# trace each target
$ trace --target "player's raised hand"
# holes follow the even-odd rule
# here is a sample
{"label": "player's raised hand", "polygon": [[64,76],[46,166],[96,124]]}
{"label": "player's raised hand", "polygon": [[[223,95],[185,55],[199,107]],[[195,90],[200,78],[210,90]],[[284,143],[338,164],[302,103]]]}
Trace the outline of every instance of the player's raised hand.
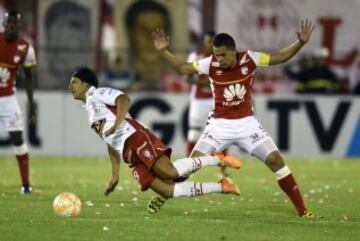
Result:
{"label": "player's raised hand", "polygon": [[105,196],[107,196],[112,192],[113,192],[118,183],[118,178],[112,178],[109,182],[107,187],[104,193]]}
{"label": "player's raised hand", "polygon": [[152,37],[154,41],[155,48],[160,51],[166,49],[169,45],[169,41],[170,37],[166,35],[163,29],[157,28],[152,33]]}
{"label": "player's raised hand", "polygon": [[105,131],[104,135],[107,136],[111,135],[112,134],[116,131],[117,127],[113,126],[110,128],[106,131]]}
{"label": "player's raised hand", "polygon": [[314,29],[315,29],[315,26],[313,26],[311,21],[308,19],[304,20],[301,20],[301,27],[300,31],[297,31],[296,33],[299,41],[304,44],[308,42]]}

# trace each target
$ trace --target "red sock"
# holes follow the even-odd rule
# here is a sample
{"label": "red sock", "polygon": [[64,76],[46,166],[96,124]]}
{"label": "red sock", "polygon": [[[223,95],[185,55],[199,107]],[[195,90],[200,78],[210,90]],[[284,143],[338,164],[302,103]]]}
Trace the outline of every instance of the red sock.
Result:
{"label": "red sock", "polygon": [[290,199],[296,208],[299,215],[300,216],[302,216],[305,210],[306,210],[301,193],[299,188],[295,180],[293,175],[290,172],[290,174],[283,178],[279,180],[278,179],[278,183],[281,188],[287,195]]}
{"label": "red sock", "polygon": [[189,141],[187,142],[186,151],[186,156],[190,156],[191,153],[196,143],[194,142]]}
{"label": "red sock", "polygon": [[27,152],[26,154],[20,155],[16,155],[16,156],[18,163],[21,176],[22,181],[22,185],[26,187],[28,187],[30,186],[29,175],[29,155]]}

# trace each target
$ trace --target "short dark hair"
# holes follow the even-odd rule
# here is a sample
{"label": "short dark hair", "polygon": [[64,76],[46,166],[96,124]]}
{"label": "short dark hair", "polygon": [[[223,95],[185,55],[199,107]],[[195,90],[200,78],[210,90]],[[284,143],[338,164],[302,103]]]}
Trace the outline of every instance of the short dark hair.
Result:
{"label": "short dark hair", "polygon": [[234,40],[229,34],[223,33],[221,33],[216,35],[213,43],[214,47],[218,47],[225,46],[227,48],[232,49],[236,49],[236,45]]}
{"label": "short dark hair", "polygon": [[136,20],[136,18],[140,13],[147,12],[157,12],[164,16],[165,22],[165,31],[168,32],[171,30],[170,27],[171,23],[170,22],[170,16],[167,9],[161,4],[155,1],[149,0],[141,0],[134,2],[128,9],[125,18],[125,23],[127,28],[130,29],[134,24]]}
{"label": "short dark hair", "polygon": [[76,69],[72,75],[72,77],[75,77],[79,79],[84,82],[88,83],[88,84],[97,88],[98,86],[98,79],[96,75],[91,69],[86,66],[81,66]]}

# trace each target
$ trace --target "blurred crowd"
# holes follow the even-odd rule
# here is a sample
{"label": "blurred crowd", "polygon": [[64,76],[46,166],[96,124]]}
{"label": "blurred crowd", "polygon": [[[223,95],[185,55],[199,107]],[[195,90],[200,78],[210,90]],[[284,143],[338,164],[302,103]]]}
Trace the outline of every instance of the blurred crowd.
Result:
{"label": "blurred crowd", "polygon": [[[89,6],[100,4],[98,22],[100,22],[98,31],[91,35],[92,25],[87,26],[84,18],[88,22],[95,21],[89,15],[86,9],[78,8],[83,13],[81,18],[75,13],[73,17],[70,12],[63,9],[74,9],[77,0],[61,1],[52,0],[42,1],[0,0],[0,17],[2,18],[5,10],[11,8],[17,8],[23,13],[26,24],[23,28],[23,35],[33,43],[38,55],[48,57],[38,59],[38,71],[39,79],[36,88],[45,89],[63,89],[67,87],[66,77],[68,72],[80,63],[96,69],[99,74],[101,84],[129,91],[152,91],[187,92],[191,89],[184,76],[180,76],[165,65],[154,49],[150,33],[155,28],[164,28],[171,34],[174,30],[174,21],[164,1],[157,1],[143,0],[139,1],[127,0],[122,2],[127,4],[121,19],[117,18],[115,12],[115,1],[109,0],[96,0],[88,1]],[[332,53],[326,48],[320,46],[314,49],[307,49],[299,53],[297,58],[287,65],[264,72],[260,69],[255,79],[254,88],[254,93],[295,93],[304,94],[308,93],[327,94],[360,94],[360,58],[356,57],[350,66],[335,65],[328,61]],[[194,26],[187,26],[188,32],[187,43],[173,50],[185,57],[190,52],[201,47],[201,33],[210,29],[206,23],[200,33],[193,32]],[[40,18],[38,9],[47,8],[51,12],[52,20],[57,29],[62,28],[62,31],[50,30],[42,34]],[[45,45],[42,39],[46,39],[48,32],[57,40],[56,44]],[[185,4],[188,8],[186,14],[192,14],[191,6],[200,1],[188,0],[178,4]],[[127,36],[120,36],[116,31],[116,21],[123,21],[123,32]],[[120,39],[128,39],[128,47],[119,46]],[[77,42],[71,45],[70,37],[75,35]],[[52,3],[62,2],[54,8],[48,6]],[[91,42],[86,42],[87,37],[95,40]],[[48,21],[47,14],[44,13],[44,20]],[[63,47],[61,43],[68,42]],[[94,61],[87,61],[94,57]],[[74,58],[74,52],[78,53]]]}

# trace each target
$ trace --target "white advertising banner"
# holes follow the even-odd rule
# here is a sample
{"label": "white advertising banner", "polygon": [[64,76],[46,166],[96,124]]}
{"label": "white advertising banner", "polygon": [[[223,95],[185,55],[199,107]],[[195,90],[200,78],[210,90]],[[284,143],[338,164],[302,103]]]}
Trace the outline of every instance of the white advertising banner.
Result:
{"label": "white advertising banner", "polygon": [[[348,96],[313,96],[309,95],[299,96],[266,96],[258,95],[253,98],[256,115],[265,129],[269,132],[280,149],[285,155],[300,157],[351,157],[360,156],[360,98]],[[68,93],[50,92],[36,92],[38,121],[36,126],[27,126],[24,135],[33,155],[58,155],[62,156],[81,155],[91,156],[98,155],[106,155],[106,146],[93,131],[89,128],[85,111],[82,107],[82,103],[74,100]],[[165,143],[172,147],[175,155],[182,156],[185,152],[185,137],[187,122],[188,95],[177,95],[158,93],[131,94],[132,103],[130,111],[132,115],[141,121],[154,131]],[[11,155],[12,151],[8,136],[3,131],[0,136],[0,155]],[[23,111],[25,110],[26,94],[21,91],[17,95]],[[239,151],[234,147],[232,151]]]}

